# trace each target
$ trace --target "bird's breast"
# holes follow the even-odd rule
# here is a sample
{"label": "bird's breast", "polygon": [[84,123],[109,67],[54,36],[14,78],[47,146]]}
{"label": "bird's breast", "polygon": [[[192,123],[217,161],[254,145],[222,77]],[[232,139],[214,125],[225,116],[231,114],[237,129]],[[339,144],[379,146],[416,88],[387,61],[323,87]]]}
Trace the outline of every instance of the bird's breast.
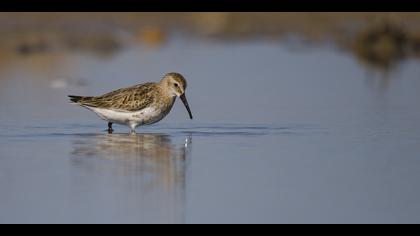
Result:
{"label": "bird's breast", "polygon": [[132,118],[138,121],[138,123],[143,124],[151,124],[159,121],[165,117],[170,111],[173,105],[175,99],[172,99],[174,100],[166,103],[159,104],[155,104],[157,105],[145,108],[132,114]]}
{"label": "bird's breast", "polygon": [[153,122],[155,120],[163,118],[162,116],[164,116],[165,112],[166,111],[158,108],[150,107],[148,107],[146,108],[136,112],[131,113],[131,117],[133,120],[137,120],[141,122],[139,123],[143,123],[145,124]]}

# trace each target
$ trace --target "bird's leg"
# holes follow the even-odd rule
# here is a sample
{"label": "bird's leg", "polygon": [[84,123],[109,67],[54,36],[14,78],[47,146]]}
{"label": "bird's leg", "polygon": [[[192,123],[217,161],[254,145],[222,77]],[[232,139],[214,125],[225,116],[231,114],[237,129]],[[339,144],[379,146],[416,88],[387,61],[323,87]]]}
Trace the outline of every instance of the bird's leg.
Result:
{"label": "bird's leg", "polygon": [[112,122],[108,122],[108,130],[107,130],[109,134],[112,134],[114,130],[112,128],[113,123]]}
{"label": "bird's leg", "polygon": [[131,135],[135,135],[136,134],[135,127],[136,129],[136,125],[134,124],[130,124],[130,130],[131,128],[130,133]]}

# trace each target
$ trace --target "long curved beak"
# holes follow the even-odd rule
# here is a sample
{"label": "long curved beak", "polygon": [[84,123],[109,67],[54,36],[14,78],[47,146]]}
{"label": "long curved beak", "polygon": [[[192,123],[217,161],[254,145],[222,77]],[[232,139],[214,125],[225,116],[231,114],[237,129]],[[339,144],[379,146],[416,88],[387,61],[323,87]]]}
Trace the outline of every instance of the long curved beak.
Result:
{"label": "long curved beak", "polygon": [[189,114],[190,118],[190,119],[194,119],[193,118],[188,102],[187,99],[185,95],[185,93],[181,95],[180,98],[185,106]]}

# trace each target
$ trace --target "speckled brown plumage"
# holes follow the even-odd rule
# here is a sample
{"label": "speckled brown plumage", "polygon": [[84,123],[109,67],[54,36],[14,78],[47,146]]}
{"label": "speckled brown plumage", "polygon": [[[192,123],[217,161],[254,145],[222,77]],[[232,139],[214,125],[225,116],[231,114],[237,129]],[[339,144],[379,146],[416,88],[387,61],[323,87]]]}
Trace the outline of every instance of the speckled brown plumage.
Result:
{"label": "speckled brown plumage", "polygon": [[85,97],[71,96],[75,102],[81,105],[92,107],[97,107],[116,110],[125,111],[137,111],[145,108],[149,106],[154,103],[159,96],[160,89],[156,83],[146,83],[127,88],[123,88],[97,97]]}
{"label": "speckled brown plumage", "polygon": [[187,82],[181,74],[172,72],[165,75],[161,81],[156,83],[149,83],[141,84],[126,88],[119,89],[101,96],[94,97],[92,96],[78,96],[70,95],[70,101],[86,108],[96,113],[103,119],[108,121],[108,130],[112,130],[112,123],[124,124],[130,126],[133,132],[135,128],[140,125],[151,124],[159,121],[165,117],[171,110],[176,97],[180,98],[184,104],[192,120],[192,115],[185,95],[185,91],[187,86]]}

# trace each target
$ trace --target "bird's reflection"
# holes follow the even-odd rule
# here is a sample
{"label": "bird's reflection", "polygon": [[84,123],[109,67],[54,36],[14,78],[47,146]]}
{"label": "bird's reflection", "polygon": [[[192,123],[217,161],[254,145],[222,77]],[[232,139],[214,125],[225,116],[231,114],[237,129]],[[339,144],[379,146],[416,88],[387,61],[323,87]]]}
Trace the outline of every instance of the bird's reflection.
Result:
{"label": "bird's reflection", "polygon": [[160,212],[166,212],[163,217],[162,222],[178,222],[183,221],[184,217],[185,192],[187,168],[192,141],[191,136],[185,137],[174,137],[164,134],[139,134],[135,135],[125,134],[106,134],[102,135],[82,136],[73,141],[72,161],[73,165],[92,175],[100,176],[104,175],[110,177],[114,181],[119,183],[109,183],[111,188],[119,189],[114,191],[121,191],[121,185],[131,185],[122,190],[132,193],[133,188],[138,196],[137,206],[146,207],[153,205],[158,206],[153,211]]}

